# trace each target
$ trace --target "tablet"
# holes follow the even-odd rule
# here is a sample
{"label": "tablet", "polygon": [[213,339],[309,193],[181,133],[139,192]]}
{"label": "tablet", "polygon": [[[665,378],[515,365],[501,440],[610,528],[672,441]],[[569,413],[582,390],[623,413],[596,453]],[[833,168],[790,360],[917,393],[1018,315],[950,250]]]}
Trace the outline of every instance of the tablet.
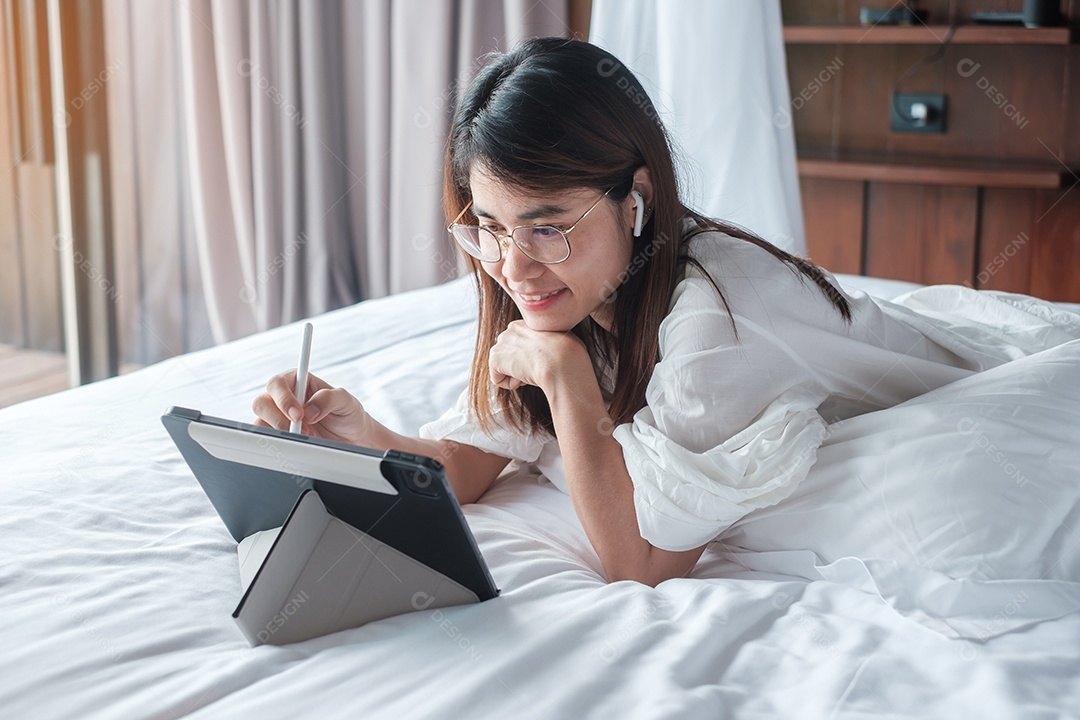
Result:
{"label": "tablet", "polygon": [[238,542],[255,533],[283,526],[305,491],[314,490],[330,515],[466,587],[482,601],[497,596],[498,591],[439,462],[430,458],[394,450],[381,451],[204,415],[196,410],[173,406],[162,417],[162,422],[230,533]]}

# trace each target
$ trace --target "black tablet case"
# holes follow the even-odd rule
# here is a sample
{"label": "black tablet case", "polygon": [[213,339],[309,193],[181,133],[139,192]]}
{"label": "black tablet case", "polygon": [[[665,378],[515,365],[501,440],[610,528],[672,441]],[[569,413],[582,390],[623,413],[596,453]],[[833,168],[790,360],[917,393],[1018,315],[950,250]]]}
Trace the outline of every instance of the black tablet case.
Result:
{"label": "black tablet case", "polygon": [[[172,407],[161,420],[235,540],[239,541],[256,532],[283,527],[233,615],[252,644],[294,642],[403,612],[491,599],[499,594],[439,463],[428,458],[391,450],[383,452],[203,415],[195,410]],[[299,472],[288,456],[323,452],[319,448],[359,455],[382,475],[371,482],[387,481],[397,494],[386,494],[313,477],[318,472]],[[222,459],[213,455],[189,433],[192,423],[257,435],[266,457],[254,457],[255,463]],[[309,568],[328,556],[332,561],[313,579]]]}

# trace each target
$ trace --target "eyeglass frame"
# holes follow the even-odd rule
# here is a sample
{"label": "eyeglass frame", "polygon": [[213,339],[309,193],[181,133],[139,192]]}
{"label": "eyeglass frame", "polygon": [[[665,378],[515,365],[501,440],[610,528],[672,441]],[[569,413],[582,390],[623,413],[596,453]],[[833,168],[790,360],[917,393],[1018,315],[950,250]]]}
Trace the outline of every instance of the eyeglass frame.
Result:
{"label": "eyeglass frame", "polygon": [[[492,263],[501,261],[504,257],[504,248],[508,249],[511,242],[527,257],[534,262],[546,265],[560,264],[569,259],[572,253],[572,248],[568,236],[600,203],[614,188],[614,186],[604,192],[591,207],[584,212],[572,225],[565,230],[550,224],[530,225],[519,226],[512,228],[508,234],[500,234],[479,225],[465,225],[458,222],[473,204],[473,199],[469,201],[456,218],[447,226],[447,230],[454,239],[456,243],[472,257],[480,262]],[[561,234],[566,245],[567,251],[566,257],[556,261],[545,262],[536,259],[529,255],[513,237],[517,230],[524,229],[546,228],[550,227]],[[484,260],[471,254],[454,232],[454,227],[476,228],[480,231],[489,233],[495,238],[499,251],[499,257],[494,260]],[[503,237],[509,241],[504,246]]]}

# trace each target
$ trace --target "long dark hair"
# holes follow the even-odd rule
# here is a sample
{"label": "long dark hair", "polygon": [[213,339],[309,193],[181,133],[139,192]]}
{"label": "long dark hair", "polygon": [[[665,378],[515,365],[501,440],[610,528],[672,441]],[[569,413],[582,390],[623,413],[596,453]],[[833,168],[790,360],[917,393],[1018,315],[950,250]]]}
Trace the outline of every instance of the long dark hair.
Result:
{"label": "long dark hair", "polygon": [[[509,53],[496,56],[473,80],[456,110],[449,138],[445,166],[444,203],[447,218],[455,218],[470,200],[469,172],[476,162],[497,179],[524,191],[543,192],[588,188],[603,192],[612,187],[606,202],[619,203],[631,192],[635,170],[648,167],[653,187],[652,214],[633,246],[634,272],[627,272],[615,296],[611,334],[587,316],[573,331],[586,345],[597,369],[617,360],[617,374],[608,412],[614,424],[628,422],[645,403],[646,388],[659,355],[659,326],[669,309],[670,299],[687,263],[697,266],[713,284],[730,316],[730,308],[720,287],[684,248],[689,237],[715,230],[760,246],[801,276],[816,283],[846,320],[851,320],[849,304],[814,263],[785,252],[746,230],[692,212],[680,201],[670,142],[653,105],[635,76],[611,54],[589,43],[559,38],[530,39]],[[488,356],[500,332],[521,316],[513,301],[473,258],[465,256],[478,285],[479,325],[469,387],[471,408],[483,429],[491,429],[493,399],[516,428],[554,432],[550,408],[541,389],[527,385],[513,391],[494,388],[489,381]],[[476,222],[471,213],[461,222]],[[683,227],[688,219],[693,223],[689,232]]]}

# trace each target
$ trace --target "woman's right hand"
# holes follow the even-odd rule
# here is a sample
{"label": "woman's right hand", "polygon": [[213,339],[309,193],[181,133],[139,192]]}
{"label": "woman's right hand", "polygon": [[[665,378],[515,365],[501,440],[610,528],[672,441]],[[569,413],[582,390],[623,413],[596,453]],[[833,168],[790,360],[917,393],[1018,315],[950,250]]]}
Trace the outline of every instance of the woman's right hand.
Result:
{"label": "woman's right hand", "polygon": [[296,370],[292,369],[272,377],[266,387],[266,392],[256,397],[251,406],[257,417],[255,424],[288,431],[291,418],[302,419],[301,433],[313,436],[368,447],[378,447],[378,434],[383,428],[366,411],[358,400],[342,388],[335,388],[313,374],[309,374],[307,381],[308,400],[302,408],[296,396]]}

